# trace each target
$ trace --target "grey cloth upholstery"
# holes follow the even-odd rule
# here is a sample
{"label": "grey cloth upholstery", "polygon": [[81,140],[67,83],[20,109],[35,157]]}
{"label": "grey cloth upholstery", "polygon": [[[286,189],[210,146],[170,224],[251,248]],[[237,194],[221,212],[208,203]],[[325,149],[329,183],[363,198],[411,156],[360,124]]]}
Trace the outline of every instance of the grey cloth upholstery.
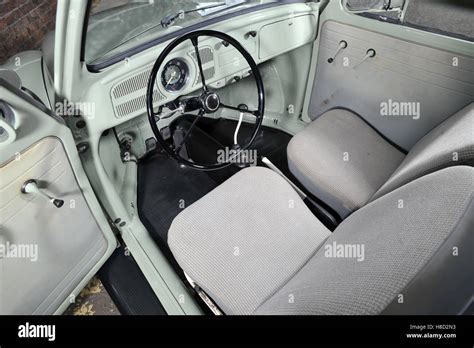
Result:
{"label": "grey cloth upholstery", "polygon": [[[443,168],[456,165],[474,165],[474,103],[471,103],[435,128],[415,144],[406,157],[381,137],[357,116],[349,111],[336,109],[328,112],[321,116],[293,138],[288,147],[288,161],[291,172],[310,192],[330,206],[343,218],[367,203],[374,200],[415,179]],[[342,161],[343,151],[350,155],[348,161]]]}
{"label": "grey cloth upholstery", "polygon": [[[473,231],[472,220],[473,215],[474,167],[456,166],[427,175],[408,184],[363,207],[348,218],[327,238],[329,233],[310,213],[288,183],[272,171],[256,168],[243,170],[221,186],[182,212],[175,220],[170,230],[169,241],[172,252],[185,272],[204,289],[226,314],[379,314],[386,312],[425,314],[426,310],[433,314],[448,314],[457,312],[468,304],[474,291],[473,244],[462,242],[472,240]],[[364,246],[364,251],[361,258],[339,257],[327,257],[327,247],[333,245]],[[457,243],[461,257],[446,252],[453,244]],[[439,291],[428,286],[442,282],[450,283]],[[393,305],[399,294],[405,295],[406,303]],[[445,259],[443,265],[438,264],[440,259]],[[234,255],[236,246],[240,255]],[[425,296],[427,288],[431,294]]]}
{"label": "grey cloth upholstery", "polygon": [[466,0],[459,0],[455,1],[445,0],[419,0],[408,2],[408,6],[405,12],[404,22],[409,25],[410,24],[431,30],[436,32],[440,31],[451,36],[457,36],[461,35],[474,41],[474,26],[465,24],[472,23],[472,1]]}
{"label": "grey cloth upholstery", "polygon": [[472,103],[461,110],[434,129],[419,141],[410,151],[404,160],[383,186],[377,191],[372,199],[376,199],[393,190],[417,178],[445,167],[463,164],[474,165],[474,103]]}
{"label": "grey cloth upholstery", "polygon": [[[466,241],[472,240],[473,226],[465,221],[472,221],[473,212],[474,168],[461,166],[445,169],[416,180],[369,204],[353,214],[341,224],[311,260],[283,287],[256,310],[256,314],[380,314],[411,285],[414,279],[424,273],[431,260],[435,259],[440,250],[459,225],[463,226],[459,232]],[[407,303],[398,305],[398,314],[413,313],[426,314],[420,310],[432,306],[430,311],[434,314],[444,314],[456,312],[470,302],[474,289],[474,265],[473,260],[474,244],[458,244],[459,251],[472,262],[459,264],[452,252],[445,256],[453,261],[452,268],[441,267],[436,270],[443,273],[444,281],[453,283],[448,287],[453,291],[447,293],[438,291],[430,286],[431,280],[437,273],[429,269],[425,286],[420,287],[421,293],[411,291],[405,294]],[[366,246],[364,260],[360,262],[353,258],[326,258],[326,246],[334,243],[351,245],[358,244]],[[431,300],[428,306],[411,299],[415,294],[420,298],[425,296]],[[458,266],[463,266],[464,277],[455,276],[452,272],[459,273]],[[451,306],[436,309],[440,302],[451,302]],[[402,199],[404,208],[399,208]]]}
{"label": "grey cloth upholstery", "polygon": [[[473,248],[474,244],[474,200],[471,198],[471,203],[452,232],[437,252],[403,291],[403,303],[399,303],[398,298],[394,299],[391,303],[382,313],[387,315],[404,314],[413,314],[422,313],[426,315],[435,315],[439,313],[452,315],[463,314],[473,302],[474,286],[473,272],[474,256]],[[449,297],[445,294],[454,294]],[[457,256],[453,255],[456,250]]]}
{"label": "grey cloth upholstery", "polygon": [[325,113],[314,121],[290,141],[287,152],[289,167],[292,173],[305,188],[332,208],[343,218],[347,217],[350,213],[366,204],[374,194],[386,181],[405,157],[403,153],[387,142],[375,131],[355,114],[349,111],[340,109],[335,109]]}
{"label": "grey cloth upholstery", "polygon": [[294,275],[314,254],[331,233],[313,215],[295,191],[282,177],[270,170],[256,167],[242,170],[200,200],[190,206],[174,219],[168,235],[168,244],[177,261],[189,277],[195,281],[217,304],[226,314],[250,314]]}

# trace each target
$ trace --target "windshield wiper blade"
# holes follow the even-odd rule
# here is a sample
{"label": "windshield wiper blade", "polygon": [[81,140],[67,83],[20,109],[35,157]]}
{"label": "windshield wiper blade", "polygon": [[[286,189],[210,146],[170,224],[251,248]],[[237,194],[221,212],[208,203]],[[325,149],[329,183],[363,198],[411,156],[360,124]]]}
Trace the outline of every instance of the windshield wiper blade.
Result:
{"label": "windshield wiper blade", "polygon": [[190,10],[184,11],[180,11],[176,13],[169,15],[165,16],[161,21],[161,25],[163,28],[167,28],[173,24],[178,17],[182,15],[191,13],[210,9],[220,7],[226,6],[228,4],[226,3],[219,3],[221,4],[217,4],[210,6],[202,7]]}
{"label": "windshield wiper blade", "polygon": [[[94,63],[102,58],[106,55],[125,44],[148,32],[149,32],[159,26],[163,26],[163,21],[168,18],[171,18],[171,15],[163,18],[161,23],[154,25],[123,41],[109,49],[103,54],[99,57],[91,61],[90,64]],[[190,13],[199,11],[218,7],[222,7],[227,6],[223,9],[215,12],[216,13],[232,9],[247,3],[247,1],[246,0],[230,6],[226,3],[218,4],[206,7],[203,7],[191,10],[185,11],[181,11],[174,15],[173,14],[174,18],[168,26],[172,24],[174,20],[179,17],[183,13]],[[163,27],[166,28],[168,27]]]}

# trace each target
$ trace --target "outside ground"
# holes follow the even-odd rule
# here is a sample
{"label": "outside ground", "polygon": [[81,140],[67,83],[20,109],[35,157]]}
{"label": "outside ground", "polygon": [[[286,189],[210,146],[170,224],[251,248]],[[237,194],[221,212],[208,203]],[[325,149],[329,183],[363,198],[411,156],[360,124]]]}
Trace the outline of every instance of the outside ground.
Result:
{"label": "outside ground", "polygon": [[63,315],[85,316],[94,315],[121,315],[102,284],[98,278],[94,277],[89,283],[81,292],[77,298],[75,303],[70,306]]}

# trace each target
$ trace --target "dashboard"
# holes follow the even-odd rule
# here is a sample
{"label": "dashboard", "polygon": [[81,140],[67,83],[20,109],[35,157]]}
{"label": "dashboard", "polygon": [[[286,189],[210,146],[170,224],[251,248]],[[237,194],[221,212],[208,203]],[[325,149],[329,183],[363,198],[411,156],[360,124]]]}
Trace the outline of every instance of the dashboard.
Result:
{"label": "dashboard", "polygon": [[[251,54],[255,61],[259,64],[314,41],[316,37],[318,18],[318,7],[311,4],[298,3],[257,11],[249,15],[236,17],[206,28],[223,32],[228,34],[241,43],[244,48]],[[167,43],[146,50],[95,75],[100,76],[100,80],[90,85],[85,99],[95,102],[97,114],[104,115],[114,115],[113,119],[103,116],[94,121],[94,128],[105,130],[142,115],[146,114],[146,92],[151,69],[160,52],[166,47]],[[191,94],[201,88],[201,80],[194,48],[189,40],[180,45],[170,54],[158,73],[153,94],[154,102],[157,107],[174,100],[179,96]],[[199,42],[199,50],[203,67],[203,73],[207,84],[214,89],[219,89],[235,83],[250,75],[250,68],[241,54],[229,44],[213,37],[200,37]],[[108,90],[110,103],[105,103],[103,97],[104,89]]]}
{"label": "dashboard", "polygon": [[[279,8],[271,10],[275,16],[251,15],[258,20],[247,19],[249,24],[227,33],[238,40],[252,56],[258,64],[313,41],[316,37],[317,19],[308,5],[298,3],[289,17],[288,11]],[[170,54],[158,73],[155,86],[153,98],[157,106],[162,105],[181,95],[185,95],[197,90],[202,86],[194,48],[190,41],[182,44]],[[218,89],[237,82],[250,75],[250,69],[242,55],[232,46],[214,37],[202,37],[199,41],[199,51],[203,67],[204,77],[211,88]],[[154,61],[147,66],[114,80],[110,84],[110,97],[116,119],[128,119],[133,118],[146,112],[146,91],[148,80]],[[223,31],[220,27],[211,29]]]}

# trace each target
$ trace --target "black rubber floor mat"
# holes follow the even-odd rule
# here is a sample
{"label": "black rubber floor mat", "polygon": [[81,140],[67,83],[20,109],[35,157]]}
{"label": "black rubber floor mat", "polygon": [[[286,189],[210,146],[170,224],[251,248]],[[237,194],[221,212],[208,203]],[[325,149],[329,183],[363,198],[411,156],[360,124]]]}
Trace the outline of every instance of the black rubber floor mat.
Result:
{"label": "black rubber floor mat", "polygon": [[[266,157],[270,159],[285,175],[289,176],[290,174],[288,167],[286,150],[289,142],[291,140],[291,136],[282,131],[266,127],[262,127],[251,148],[256,150],[259,158]],[[200,128],[209,134],[213,135],[219,143],[228,144],[232,141],[237,122],[230,120],[220,120],[217,122],[203,122],[200,126]],[[239,144],[247,144],[253,130],[253,125],[247,124],[243,124],[239,133]],[[260,161],[257,165],[263,165]]]}
{"label": "black rubber floor mat", "polygon": [[142,221],[155,239],[162,243],[166,244],[167,236],[167,232],[173,220],[182,210],[196,201],[217,186],[217,183],[208,175],[204,172],[181,166],[175,161],[164,154],[156,154],[139,163],[139,180],[138,207]]}
{"label": "black rubber floor mat", "polygon": [[[172,264],[176,266],[167,245],[167,236],[169,228],[174,218],[184,209],[205,195],[221,183],[240,170],[237,166],[232,166],[223,170],[212,172],[205,172],[183,167],[163,153],[157,153],[140,161],[138,168],[138,209],[141,220],[153,238],[158,244],[161,249],[169,258]],[[209,144],[229,144],[235,131],[236,121],[221,120],[219,121],[201,122],[198,129],[194,130],[189,145],[189,151],[195,151],[199,149],[201,158],[214,158],[219,145],[214,147]],[[291,137],[284,132],[264,127],[252,147],[257,150],[258,157],[266,156],[280,168],[284,173],[288,173],[288,168],[286,160],[286,148]],[[243,139],[250,134],[253,126],[244,124],[242,127],[239,139]],[[210,136],[211,133],[214,141],[205,138]],[[205,143],[207,146],[198,146]]]}

